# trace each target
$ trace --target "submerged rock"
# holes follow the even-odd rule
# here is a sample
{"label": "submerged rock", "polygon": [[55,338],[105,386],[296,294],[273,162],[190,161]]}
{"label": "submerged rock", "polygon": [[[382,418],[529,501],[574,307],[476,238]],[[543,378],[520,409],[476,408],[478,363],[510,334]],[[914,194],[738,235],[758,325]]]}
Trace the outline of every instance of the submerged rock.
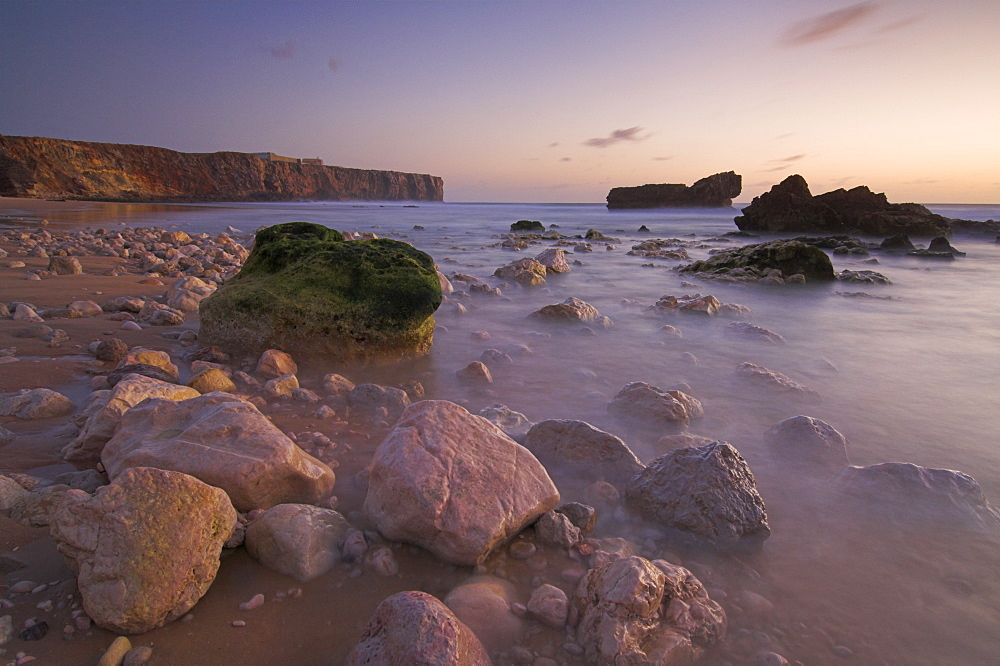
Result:
{"label": "submerged rock", "polygon": [[763,342],[771,344],[784,344],[785,340],[781,335],[765,328],[760,327],[747,322],[732,322],[725,329],[728,336]]}
{"label": "submerged rock", "polygon": [[546,268],[547,273],[566,273],[572,271],[565,257],[565,252],[560,248],[548,248],[534,258]]}
{"label": "submerged rock", "polygon": [[495,404],[489,407],[480,410],[478,414],[497,426],[513,439],[520,442],[534,425],[524,414],[512,410],[505,405]]}
{"label": "submerged rock", "polygon": [[345,241],[339,232],[316,224],[291,223],[272,226],[258,232],[253,249],[241,272],[201,302],[201,342],[243,355],[255,355],[267,349],[279,347],[300,359],[317,358],[386,362],[403,357],[426,354],[431,345],[434,326],[433,314],[442,301],[441,287],[431,257],[405,243],[393,240]]}
{"label": "submerged rock", "polygon": [[205,594],[217,574],[222,547],[236,525],[237,514],[225,493],[185,474],[142,467],[130,469],[92,497],[79,490],[69,491],[53,517],[52,534],[69,567],[78,573],[78,584],[85,612],[98,626],[122,634],[140,634],[182,617]]}
{"label": "submerged rock", "polygon": [[345,659],[346,666],[422,664],[446,666],[488,666],[492,663],[485,648],[472,630],[462,622],[440,601],[428,593],[417,591],[398,592],[382,601],[376,608],[361,637]]}
{"label": "submerged rock", "polygon": [[571,297],[559,304],[547,305],[527,316],[531,319],[553,323],[596,323],[605,327],[611,325],[611,320],[607,317],[601,315],[595,307],[575,297]]}
{"label": "submerged rock", "polygon": [[668,295],[661,296],[655,304],[645,308],[645,312],[660,314],[692,313],[713,316],[718,313],[722,304],[715,296],[696,294],[694,296],[686,295],[679,297]]}
{"label": "submerged rock", "polygon": [[562,483],[586,483],[603,480],[615,484],[622,484],[643,469],[643,465],[628,446],[619,438],[582,421],[552,419],[536,423],[527,433],[523,444],[543,463],[550,474]]}
{"label": "submerged rock", "polygon": [[779,372],[748,362],[743,362],[737,368],[737,374],[779,392],[796,394],[811,402],[821,402],[821,397],[817,392],[793,380],[789,377]]}
{"label": "submerged rock", "polygon": [[803,275],[807,281],[831,281],[835,278],[832,263],[824,251],[815,246],[792,240],[775,240],[722,251],[704,260],[694,262],[681,267],[679,271],[721,275],[732,274],[737,271],[755,271],[750,277],[757,279],[764,277],[766,272],[772,269],[780,271],[782,276]]}
{"label": "submerged rock", "polygon": [[764,503],[757,490],[755,478],[745,460],[733,446],[725,442],[714,442],[704,446],[677,449],[658,458],[629,482],[626,495],[629,505],[645,517],[668,527],[685,532],[719,547],[759,550],[770,534]]}
{"label": "submerged rock", "polygon": [[530,258],[522,258],[494,270],[494,276],[506,280],[514,281],[524,287],[531,287],[540,286],[546,283],[545,278],[548,268],[537,260]]}
{"label": "submerged rock", "polygon": [[368,492],[364,505],[364,513],[387,539],[412,543],[425,548],[444,560],[458,564],[470,565],[479,563],[492,551],[557,504],[560,495],[545,470],[529,451],[512,440],[486,419],[470,414],[461,406],[445,401],[422,401],[409,406],[389,434],[376,450],[371,462]]}
{"label": "submerged rock", "polygon": [[678,390],[665,391],[643,382],[632,382],[619,391],[608,405],[608,410],[611,414],[628,419],[634,419],[650,425],[687,425],[691,419],[700,418],[704,413],[700,401]]}
{"label": "submerged rock", "polygon": [[786,419],[770,427],[764,434],[764,443],[781,454],[783,462],[801,465],[809,469],[839,470],[848,464],[847,441],[843,435],[830,425],[816,418],[802,415]]}
{"label": "submerged rock", "polygon": [[884,275],[875,271],[868,270],[852,271],[844,268],[836,277],[839,281],[864,284],[870,284],[891,285],[892,283],[890,279]]}

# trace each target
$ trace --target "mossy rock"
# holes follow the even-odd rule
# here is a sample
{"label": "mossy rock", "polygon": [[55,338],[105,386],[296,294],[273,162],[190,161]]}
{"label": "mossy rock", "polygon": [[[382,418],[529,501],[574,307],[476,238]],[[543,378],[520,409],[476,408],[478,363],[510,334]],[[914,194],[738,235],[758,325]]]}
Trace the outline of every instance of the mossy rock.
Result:
{"label": "mossy rock", "polygon": [[545,232],[545,227],[540,221],[520,220],[511,224],[510,229],[511,232],[527,233],[540,232]]}
{"label": "mossy rock", "polygon": [[761,272],[772,268],[779,269],[785,277],[799,273],[811,281],[833,281],[835,277],[831,260],[822,249],[798,241],[784,240],[775,240],[720,252],[705,260],[695,262],[680,268],[684,272],[700,272],[723,273],[740,268],[751,268]]}
{"label": "mossy rock", "polygon": [[317,224],[298,222],[272,226],[257,232],[254,247],[240,272],[200,304],[201,326],[199,338],[204,345],[215,345],[239,356],[255,356],[272,347],[292,354],[297,359],[322,359],[384,363],[429,352],[434,328],[433,314],[442,301],[441,289],[432,257],[405,243],[387,239],[345,241],[340,232]]}

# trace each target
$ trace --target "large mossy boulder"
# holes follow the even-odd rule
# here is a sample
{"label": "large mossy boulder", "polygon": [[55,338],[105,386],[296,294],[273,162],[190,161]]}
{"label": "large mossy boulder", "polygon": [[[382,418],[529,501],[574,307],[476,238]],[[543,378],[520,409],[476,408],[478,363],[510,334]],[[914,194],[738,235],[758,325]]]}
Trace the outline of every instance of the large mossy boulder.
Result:
{"label": "large mossy boulder", "polygon": [[763,275],[770,269],[777,269],[786,277],[796,274],[800,274],[810,281],[833,281],[835,277],[832,263],[828,255],[817,247],[793,240],[776,240],[718,252],[707,259],[695,262],[679,268],[683,272],[692,272],[722,275],[743,274],[750,270],[752,275]]}
{"label": "large mossy boulder", "polygon": [[259,231],[252,251],[241,271],[200,304],[200,341],[238,355],[255,356],[272,347],[291,353],[296,359],[325,358],[341,361],[387,362],[426,353],[431,346],[434,326],[433,314],[442,301],[441,290],[432,257],[405,243],[387,239],[345,241],[340,232],[317,224],[298,222],[272,226]]}

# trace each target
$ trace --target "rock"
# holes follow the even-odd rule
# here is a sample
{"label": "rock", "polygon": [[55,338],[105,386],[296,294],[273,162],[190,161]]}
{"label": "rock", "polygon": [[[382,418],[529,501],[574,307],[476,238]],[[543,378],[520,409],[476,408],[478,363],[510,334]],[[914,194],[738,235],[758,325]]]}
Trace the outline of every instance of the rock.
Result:
{"label": "rock", "polygon": [[120,666],[124,660],[125,656],[132,648],[131,642],[125,636],[118,636],[112,643],[104,653],[98,662],[98,666]]}
{"label": "rock", "polygon": [[298,367],[291,355],[276,349],[268,349],[263,352],[258,361],[254,374],[265,379],[275,379],[284,375],[290,374],[295,375],[298,371]]}
{"label": "rock", "polygon": [[28,494],[29,491],[12,479],[6,476],[0,475],[0,512],[4,512],[8,511]]}
{"label": "rock", "polygon": [[126,377],[130,375],[142,376],[166,383],[176,384],[176,375],[156,366],[143,363],[134,363],[126,365],[120,365],[110,372],[106,377],[108,386],[113,387]]}
{"label": "rock", "polygon": [[912,242],[906,234],[897,234],[883,239],[879,246],[880,250],[891,252],[908,252],[916,249]]}
{"label": "rock", "polygon": [[757,490],[755,479],[747,463],[733,446],[725,442],[714,442],[705,446],[676,449],[655,460],[628,484],[626,494],[628,504],[646,518],[689,534],[722,548],[737,547],[748,550],[759,550],[770,534],[764,503]]}
{"label": "rock", "polygon": [[95,356],[98,360],[117,363],[126,357],[128,353],[128,347],[126,343],[118,338],[109,338],[98,343],[95,352]]}
{"label": "rock", "polygon": [[177,382],[179,375],[179,371],[167,352],[140,347],[133,347],[128,353],[119,363],[116,369],[123,369],[127,366],[132,365],[148,365],[158,368],[163,371],[171,378],[169,381]]}
{"label": "rock", "polygon": [[581,538],[580,530],[575,526],[567,515],[554,511],[549,511],[540,516],[534,527],[537,540],[541,543],[556,546],[562,548],[569,548],[580,542]]}
{"label": "rock", "polygon": [[58,508],[70,487],[60,484],[37,487],[22,495],[13,505],[10,510],[10,517],[23,525],[31,527],[47,527],[50,523],[53,512]]}
{"label": "rock", "polygon": [[217,285],[213,282],[207,282],[195,277],[185,277],[174,281],[171,287],[167,290],[165,302],[168,307],[186,313],[198,313],[201,300],[216,291]]}
{"label": "rock", "polygon": [[104,473],[94,469],[79,470],[81,471],[66,472],[55,477],[53,481],[56,484],[63,484],[73,489],[80,489],[92,495],[100,487],[108,484],[108,478]]}
{"label": "rock", "polygon": [[57,392],[46,388],[38,388],[34,389],[23,389],[14,393],[0,393],[0,416],[13,416],[25,420],[31,420],[66,416],[74,410],[74,404],[68,398]]}
{"label": "rock", "polygon": [[580,581],[573,597],[569,621],[582,645],[588,662],[607,664],[686,664],[698,661],[705,649],[724,639],[727,625],[725,613],[717,603],[709,598],[700,582],[687,570],[660,560],[652,562],[636,555],[621,558],[589,571]]}
{"label": "rock", "polygon": [[691,419],[700,418],[704,413],[700,401],[678,390],[665,391],[643,382],[632,382],[619,391],[608,405],[608,412],[623,419],[633,419],[652,425],[687,425]]}
{"label": "rock", "polygon": [[331,469],[299,448],[251,404],[227,393],[214,392],[179,402],[152,398],[124,413],[117,434],[105,445],[101,458],[112,481],[130,467],[146,466],[186,473],[225,490],[238,510],[266,509],[277,504],[292,502],[315,503],[327,497],[333,489],[335,477]]}
{"label": "rock", "polygon": [[370,480],[363,512],[387,539],[412,543],[425,548],[446,561],[466,565],[478,564],[492,551],[557,504],[559,494],[543,467],[530,453],[485,419],[470,414],[461,406],[445,401],[422,401],[407,407],[394,428],[376,450],[370,466]]}
{"label": "rock", "polygon": [[659,314],[693,313],[713,316],[718,313],[722,304],[717,298],[711,295],[702,296],[698,293],[693,296],[685,295],[681,297],[677,297],[670,295],[664,295],[655,304],[644,309],[644,311]]}
{"label": "rock", "polygon": [[[932,238],[926,251],[927,255],[948,254],[954,256],[965,256],[967,253],[959,251],[952,246],[946,237],[942,236]],[[914,254],[912,252],[907,254]]]}
{"label": "rock", "polygon": [[246,529],[245,545],[249,554],[263,565],[303,582],[311,580],[330,570],[341,558],[338,541],[342,538],[349,526],[345,518],[335,511],[304,504],[277,504],[254,519]]}
{"label": "rock", "polygon": [[611,189],[607,197],[607,208],[612,209],[635,208],[692,207],[727,208],[732,205],[732,199],[740,194],[742,186],[742,177],[731,171],[702,178],[689,187],[682,184],[650,184],[632,187],[618,187]]}
{"label": "rock", "polygon": [[13,638],[15,634],[11,615],[0,616],[0,647],[10,642]]}
{"label": "rock", "polygon": [[483,351],[480,357],[480,361],[492,369],[502,368],[513,364],[513,360],[511,356],[497,349],[490,348]]}
{"label": "rock", "polygon": [[66,309],[67,313],[70,318],[85,318],[98,316],[104,313],[100,305],[93,301],[85,300],[74,301],[69,304]]}
{"label": "rock", "polygon": [[52,534],[69,567],[78,573],[78,584],[85,612],[101,628],[124,634],[140,634],[182,617],[204,595],[217,573],[221,548],[236,524],[236,513],[225,493],[182,473],[140,467],[128,469],[92,497],[78,490],[69,491],[53,516]]}
{"label": "rock", "polygon": [[572,297],[559,304],[547,305],[529,315],[529,318],[552,323],[564,323],[568,322],[575,323],[581,322],[586,323],[599,321],[602,317],[595,307],[579,299]]}
{"label": "rock", "polygon": [[783,276],[798,274],[804,275],[807,281],[833,281],[834,273],[832,263],[826,253],[817,247],[793,240],[775,240],[721,251],[704,260],[694,262],[681,267],[679,271],[719,275],[735,274],[739,271],[753,271],[752,277],[761,278],[767,270],[774,269],[780,271]]}
{"label": "rock", "polygon": [[781,454],[781,461],[804,467],[808,470],[819,469],[838,471],[848,464],[847,441],[843,435],[827,423],[812,417],[800,415],[786,419],[773,425],[764,434],[764,443]]}
{"label": "rock", "polygon": [[582,421],[566,420],[547,420],[535,424],[528,432],[523,445],[536,456],[550,474],[562,484],[585,483],[602,480],[615,484],[622,484],[643,469],[643,465],[628,446],[619,438]]}
{"label": "rock", "polygon": [[567,273],[572,270],[565,258],[565,252],[560,248],[548,248],[534,258],[545,267],[547,273]]}
{"label": "rock", "polygon": [[951,234],[950,221],[918,204],[890,204],[884,194],[876,194],[863,185],[847,190],[839,189],[820,195],[812,196],[804,179],[799,175],[791,175],[766,193],[754,198],[752,202],[735,221],[740,230],[778,232],[801,231],[812,232],[857,233],[873,236],[891,236],[897,234],[907,234],[925,236],[946,236]]}
{"label": "rock", "polygon": [[989,503],[977,481],[969,475],[953,470],[929,468],[908,463],[888,462],[865,467],[851,466],[845,468],[836,479],[837,489],[864,502],[860,509],[870,515],[879,515],[892,520],[894,524],[920,522],[994,532],[1000,531],[1000,511]]}
{"label": "rock", "polygon": [[488,367],[480,361],[474,361],[456,372],[458,379],[464,383],[480,385],[489,384],[493,384],[493,379]]}
{"label": "rock", "polygon": [[661,436],[655,444],[656,451],[670,451],[678,448],[695,447],[711,443],[716,440],[705,437],[688,433],[679,433]]}
{"label": "rock", "polygon": [[809,402],[817,403],[822,401],[820,395],[815,391],[796,382],[789,377],[779,372],[747,362],[743,362],[737,368],[737,374],[778,392],[795,394]]}
{"label": "rock", "polygon": [[83,270],[82,266],[76,257],[68,256],[51,256],[47,269],[50,272],[57,275],[65,275],[82,274]]}
{"label": "rock", "polygon": [[872,284],[891,285],[892,283],[890,279],[884,275],[875,271],[867,270],[853,271],[845,269],[836,276],[838,280],[845,282],[867,284]]}
{"label": "rock", "polygon": [[53,333],[53,329],[47,325],[41,324],[33,324],[20,329],[16,332],[15,337],[20,338],[43,338],[47,335]]}
{"label": "rock", "polygon": [[510,409],[505,405],[495,403],[493,406],[482,409],[478,414],[497,426],[513,439],[520,442],[534,424],[528,420],[525,415]]}
{"label": "rock", "polygon": [[405,243],[387,239],[346,242],[338,231],[314,224],[299,222],[272,226],[259,231],[252,251],[241,271],[200,303],[201,325],[199,334],[202,342],[242,354],[255,354],[277,346],[299,359],[319,358],[328,360],[385,363],[404,357],[424,355],[430,349],[434,326],[433,314],[442,301],[441,287],[431,257]]}
{"label": "rock", "polygon": [[236,391],[236,385],[221,369],[215,368],[208,368],[191,377],[187,385],[202,394],[215,391],[232,392]]}
{"label": "rock", "polygon": [[295,390],[299,388],[299,383],[297,377],[292,374],[285,374],[273,379],[271,379],[264,383],[263,390],[267,398],[272,400],[283,398],[289,398]]}
{"label": "rock", "polygon": [[784,344],[785,340],[781,335],[767,329],[745,322],[733,322],[728,325],[725,330],[727,335],[738,338],[774,344]]}
{"label": "rock", "polygon": [[119,330],[136,331],[141,331],[142,327],[134,321],[124,321],[121,326]]}
{"label": "rock", "polygon": [[410,403],[409,397],[403,389],[372,384],[363,384],[355,387],[348,395],[348,404],[352,409],[366,416],[374,416],[380,410],[384,408],[388,422],[395,422]]}
{"label": "rock", "polygon": [[109,391],[98,396],[85,410],[87,417],[80,431],[74,439],[62,449],[61,453],[64,459],[87,461],[98,459],[108,440],[112,438],[125,413],[148,398],[153,398],[177,401],[198,397],[199,393],[195,389],[135,374],[128,374]]}
{"label": "rock", "polygon": [[437,275],[438,279],[441,289],[442,295],[447,296],[454,293],[454,287],[447,277],[439,271],[437,271]]}
{"label": "rock", "polygon": [[568,615],[569,603],[567,596],[561,589],[549,584],[543,584],[533,590],[527,606],[529,614],[543,624],[557,630],[562,630],[566,623]]}
{"label": "rock", "polygon": [[15,434],[11,431],[1,426],[0,427],[0,446],[8,444],[15,439]]}
{"label": "rock", "polygon": [[529,258],[522,258],[495,270],[494,275],[499,278],[516,282],[524,287],[532,287],[544,285],[547,268],[537,260]]}
{"label": "rock", "polygon": [[42,322],[43,320],[35,311],[34,309],[23,303],[19,303],[14,309],[12,316],[12,319],[16,321],[23,321]]}
{"label": "rock", "polygon": [[426,592],[408,591],[395,594],[381,602],[376,608],[361,637],[346,658],[346,666],[421,664],[448,666],[488,666],[492,663],[484,647],[470,628],[463,623],[439,600]]}
{"label": "rock", "polygon": [[488,651],[492,653],[499,652],[520,641],[527,627],[526,623],[511,611],[511,605],[519,599],[517,588],[507,581],[491,576],[475,576],[450,591],[443,601],[456,617],[473,631]]}
{"label": "rock", "polygon": [[151,659],[153,652],[152,648],[147,646],[138,646],[131,649],[125,656],[122,662],[121,666],[142,666],[148,662]]}
{"label": "rock", "polygon": [[324,390],[327,395],[342,398],[347,398],[351,391],[355,388],[355,384],[346,378],[338,374],[332,373],[324,376],[322,381]]}
{"label": "rock", "polygon": [[539,221],[520,220],[510,225],[510,231],[516,233],[545,233],[545,226]]}
{"label": "rock", "polygon": [[591,532],[595,529],[597,521],[597,510],[590,506],[576,502],[571,502],[558,507],[556,511],[566,516],[574,526],[575,526],[583,533],[587,533]]}

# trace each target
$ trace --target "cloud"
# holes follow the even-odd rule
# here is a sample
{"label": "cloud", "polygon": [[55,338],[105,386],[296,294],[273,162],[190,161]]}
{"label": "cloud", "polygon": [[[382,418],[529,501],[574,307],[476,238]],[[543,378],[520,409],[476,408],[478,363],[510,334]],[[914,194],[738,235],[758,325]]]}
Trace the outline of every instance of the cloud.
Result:
{"label": "cloud", "polygon": [[567,162],[571,161],[571,158],[569,157],[564,157],[559,160],[562,162]]}
{"label": "cloud", "polygon": [[340,65],[340,61],[334,57],[330,57],[328,61],[328,67],[330,71],[335,72],[339,69]]}
{"label": "cloud", "polygon": [[783,163],[787,163],[797,161],[802,159],[806,157],[806,154],[798,154],[787,157],[770,161],[773,163],[777,163],[779,162]]}
{"label": "cloud", "polygon": [[665,161],[673,159],[673,156],[660,156],[651,158],[655,161]]}
{"label": "cloud", "polygon": [[647,139],[651,135],[639,136],[640,133],[644,131],[643,127],[635,126],[630,128],[614,130],[611,134],[606,137],[591,138],[582,143],[583,145],[600,148],[604,148],[622,142],[638,142]]}
{"label": "cloud", "polygon": [[293,42],[290,40],[286,40],[281,46],[272,46],[267,48],[272,57],[279,59],[289,59],[293,57],[295,49]]}
{"label": "cloud", "polygon": [[559,142],[553,142],[549,144],[548,145],[549,148],[553,148],[559,146]]}
{"label": "cloud", "polygon": [[940,180],[923,178],[924,179],[916,179],[907,181],[903,181],[902,184],[909,185],[924,185],[937,184],[945,181]]}
{"label": "cloud", "polygon": [[879,9],[878,2],[862,2],[808,19],[797,21],[789,27],[779,41],[786,46],[800,46],[824,40],[862,22]]}

